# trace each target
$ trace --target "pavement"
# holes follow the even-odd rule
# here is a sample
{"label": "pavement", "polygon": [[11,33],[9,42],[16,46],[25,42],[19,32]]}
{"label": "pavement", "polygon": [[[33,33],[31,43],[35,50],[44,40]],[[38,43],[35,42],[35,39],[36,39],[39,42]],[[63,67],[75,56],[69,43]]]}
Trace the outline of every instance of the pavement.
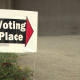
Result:
{"label": "pavement", "polygon": [[36,53],[27,53],[27,55],[25,56],[20,56],[22,54],[18,54],[20,57],[21,60],[19,62],[20,65],[24,67],[27,66],[31,66],[29,67],[33,70],[35,70],[34,76],[34,80],[80,80],[80,35],[67,35],[69,36],[65,35],[67,36],[39,36],[38,39],[38,52]]}

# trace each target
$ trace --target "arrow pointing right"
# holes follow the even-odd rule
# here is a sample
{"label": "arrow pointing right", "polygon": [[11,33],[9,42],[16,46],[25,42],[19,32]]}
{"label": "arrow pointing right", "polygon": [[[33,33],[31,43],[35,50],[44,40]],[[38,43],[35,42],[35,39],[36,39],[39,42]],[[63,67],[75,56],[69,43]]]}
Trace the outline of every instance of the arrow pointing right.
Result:
{"label": "arrow pointing right", "polygon": [[33,33],[33,30],[27,17],[26,26],[26,35],[25,46],[26,46],[30,39]]}

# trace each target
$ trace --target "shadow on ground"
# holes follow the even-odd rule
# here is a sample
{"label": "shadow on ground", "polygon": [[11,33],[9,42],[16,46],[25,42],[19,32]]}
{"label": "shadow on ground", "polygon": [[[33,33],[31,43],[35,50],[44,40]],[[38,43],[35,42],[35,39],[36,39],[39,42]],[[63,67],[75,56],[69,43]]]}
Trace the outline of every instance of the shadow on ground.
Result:
{"label": "shadow on ground", "polygon": [[[45,36],[47,37],[42,36],[38,37],[38,52],[36,53],[27,53],[28,55],[20,57],[21,59],[22,60],[18,63],[24,67],[26,66],[30,66],[32,68],[30,69],[35,69],[35,73],[34,80],[80,80],[80,36],[75,35],[73,36]],[[19,56],[22,54],[18,54]]]}

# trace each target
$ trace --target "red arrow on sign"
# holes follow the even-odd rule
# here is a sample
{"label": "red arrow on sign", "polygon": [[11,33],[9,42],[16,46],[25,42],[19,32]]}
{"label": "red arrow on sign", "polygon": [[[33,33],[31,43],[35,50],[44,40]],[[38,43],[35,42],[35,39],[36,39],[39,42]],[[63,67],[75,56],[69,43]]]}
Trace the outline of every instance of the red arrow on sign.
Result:
{"label": "red arrow on sign", "polygon": [[26,35],[25,46],[26,46],[31,37],[33,33],[33,30],[27,17],[26,26]]}

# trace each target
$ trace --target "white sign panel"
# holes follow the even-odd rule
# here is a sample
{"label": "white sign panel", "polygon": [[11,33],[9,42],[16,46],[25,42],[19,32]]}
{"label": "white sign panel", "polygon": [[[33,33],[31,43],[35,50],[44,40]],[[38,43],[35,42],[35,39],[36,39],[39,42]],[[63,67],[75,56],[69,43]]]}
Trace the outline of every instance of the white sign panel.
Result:
{"label": "white sign panel", "polygon": [[4,52],[17,53],[33,52],[37,52],[37,34],[38,32],[37,33],[38,29],[37,31],[38,27],[38,12],[34,11],[28,11],[16,10],[12,10],[0,9],[0,52]]}

